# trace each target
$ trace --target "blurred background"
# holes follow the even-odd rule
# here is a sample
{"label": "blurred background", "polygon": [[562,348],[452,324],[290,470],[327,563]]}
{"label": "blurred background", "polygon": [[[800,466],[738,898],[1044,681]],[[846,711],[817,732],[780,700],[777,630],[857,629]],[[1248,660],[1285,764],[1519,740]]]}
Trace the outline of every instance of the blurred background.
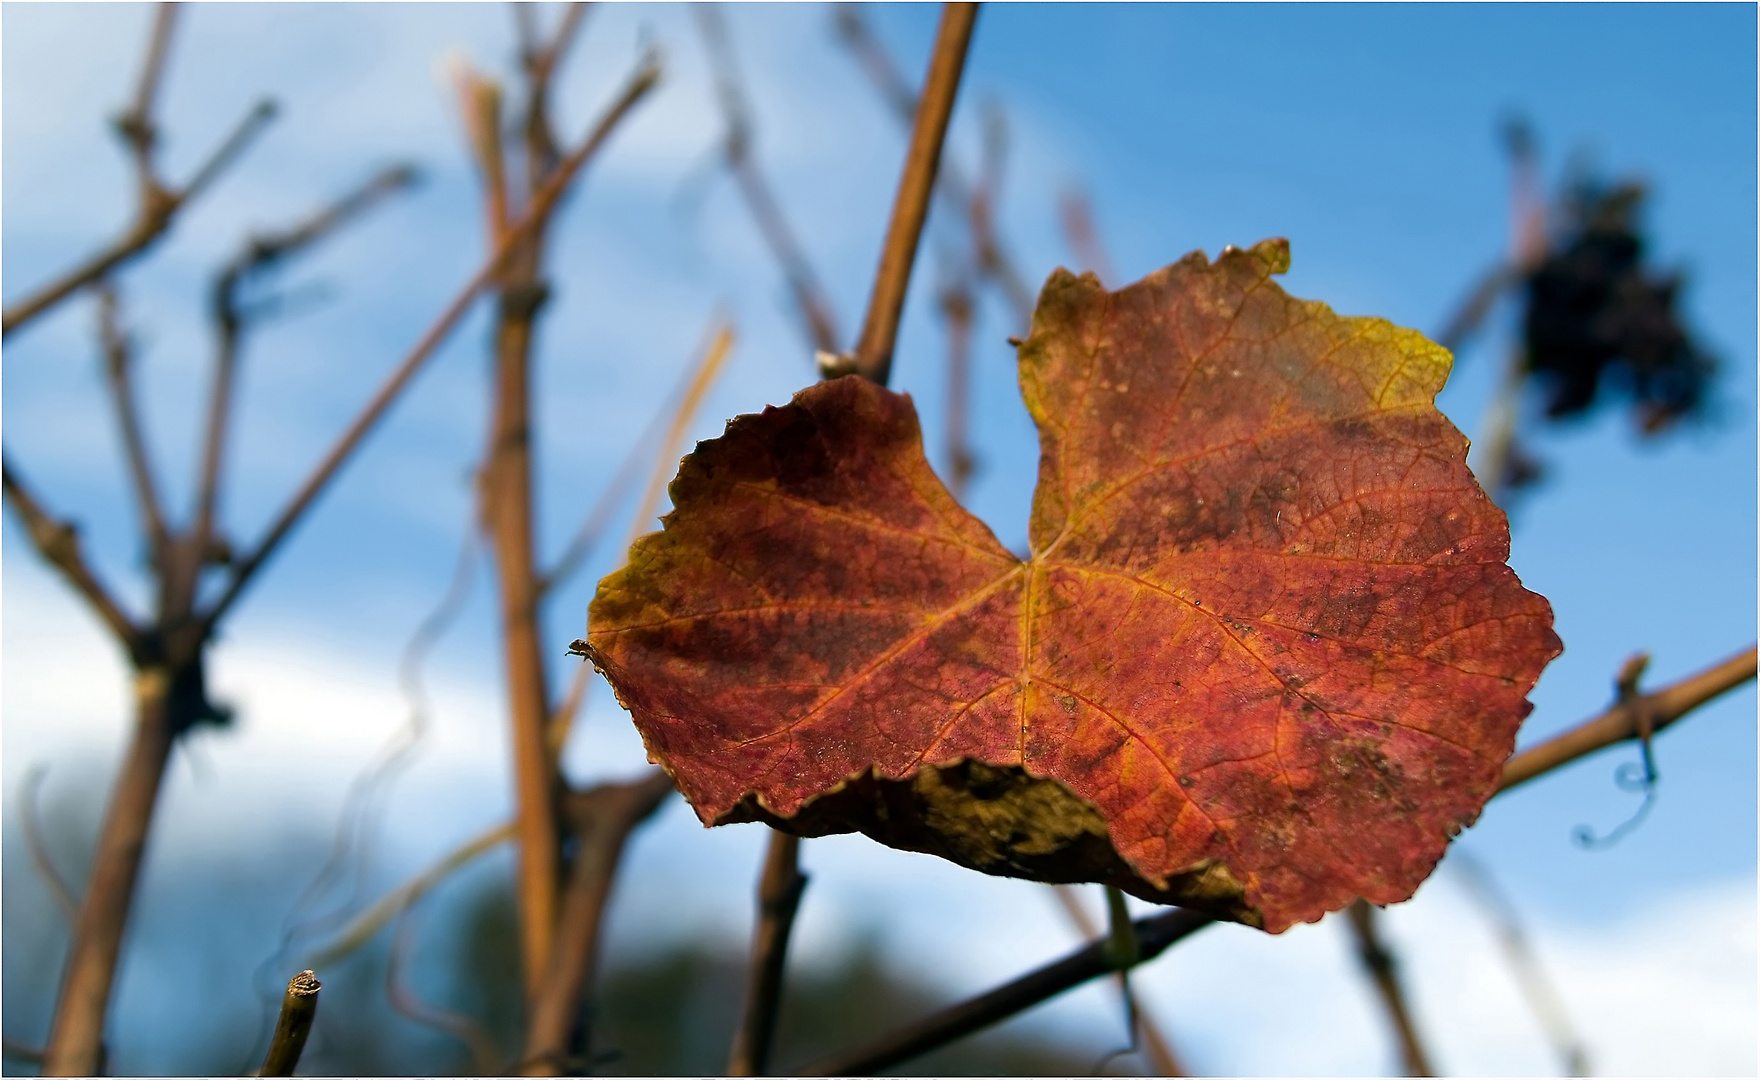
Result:
{"label": "blurred background", "polygon": [[[981,13],[947,153],[970,176],[999,161],[995,226],[1031,291],[1057,265],[1096,269],[1116,287],[1195,250],[1290,238],[1289,292],[1438,334],[1511,247],[1511,133],[1525,123],[1541,197],[1638,180],[1646,193],[1630,217],[1647,274],[1681,273],[1671,312],[1715,372],[1683,415],[1649,433],[1631,399],[1644,379],[1613,371],[1589,407],[1552,420],[1538,391],[1518,404],[1519,450],[1538,478],[1506,489],[1516,572],[1553,603],[1566,649],[1536,688],[1524,746],[1602,710],[1626,656],[1650,651],[1649,686],[1673,680],[1748,646],[1756,634],[1756,19],[1754,6],[997,6]],[[415,749],[348,815],[346,793],[412,721],[398,658],[458,577],[488,415],[487,308],[463,323],[239,605],[209,666],[210,693],[235,713],[180,743],[167,778],[112,1004],[109,1069],[122,1073],[235,1073],[255,1067],[285,979],[351,914],[512,812],[496,601],[481,551],[425,664]],[[282,302],[248,337],[223,516],[230,537],[251,538],[485,254],[479,190],[447,74],[462,60],[493,76],[514,71],[514,24],[503,5],[189,5],[179,18],[158,107],[165,174],[184,178],[259,95],[276,98],[280,116],[154,250],[116,279],[167,501],[188,502],[212,347],[207,299],[213,276],[253,231],[285,226],[397,161],[416,164],[423,179],[285,270]],[[663,50],[666,76],[593,163],[555,225],[537,357],[538,548],[559,553],[694,362],[716,317],[733,322],[738,343],[689,430],[698,439],[814,380],[813,353],[783,279],[723,163],[725,128],[702,35],[686,8],[596,4],[553,92],[559,132],[575,141],[649,45]],[[1618,843],[1587,850],[1572,832],[1610,833],[1643,802],[1613,775],[1637,748],[1614,749],[1497,800],[1457,844],[1510,901],[1596,1073],[1749,1074],[1756,1072],[1756,702],[1750,683],[1657,740],[1654,806]],[[6,514],[0,618],[3,1003],[8,1046],[43,1045],[68,931],[23,843],[19,803],[31,788],[48,856],[78,890],[130,714],[125,658]],[[811,841],[777,1066],[786,1069],[1061,955],[1081,942],[1049,890],[841,836]],[[8,303],[108,241],[132,212],[132,176],[108,123],[131,98],[153,12],[148,6],[6,4],[0,11],[0,270]],[[603,1073],[719,1072],[736,1015],[764,830],[751,824],[705,831],[676,797],[632,839],[608,921],[599,1033]],[[866,301],[907,136],[820,4],[721,8],[750,103],[751,149],[827,292],[848,347]],[[1142,1002],[1195,1072],[1359,1075],[1397,1069],[1399,1057],[1340,919],[1270,937],[1235,925],[1209,929],[1136,974]],[[3,416],[7,457],[81,533],[89,555],[139,610],[149,600],[121,453],[104,396],[94,301],[83,296],[17,334],[5,350]],[[1466,1074],[1551,1073],[1564,1067],[1498,948],[1497,927],[1453,858],[1384,922],[1439,1069]],[[510,854],[504,847],[449,877],[412,912],[400,978],[426,1002],[477,1017],[511,1049],[518,1029]],[[1024,545],[1037,445],[1013,378],[1015,310],[995,287],[975,289],[966,503],[1012,548]],[[392,1008],[385,989],[390,931],[332,967],[302,1072],[413,1074],[473,1069],[463,1043]],[[1092,1072],[1125,1038],[1117,991],[1099,981],[910,1068],[930,1072]],[[921,410],[932,462],[947,476],[947,324],[938,298],[971,258],[970,223],[938,201],[916,266],[892,380]],[[1514,291],[1489,308],[1438,404],[1471,437],[1484,432],[1524,319]],[[574,781],[633,775],[646,759],[626,714],[596,685],[563,756]],[[581,633],[595,581],[620,562],[634,496],[548,611],[555,658]],[[921,79],[938,13],[932,6],[872,6],[860,14],[914,85]]]}

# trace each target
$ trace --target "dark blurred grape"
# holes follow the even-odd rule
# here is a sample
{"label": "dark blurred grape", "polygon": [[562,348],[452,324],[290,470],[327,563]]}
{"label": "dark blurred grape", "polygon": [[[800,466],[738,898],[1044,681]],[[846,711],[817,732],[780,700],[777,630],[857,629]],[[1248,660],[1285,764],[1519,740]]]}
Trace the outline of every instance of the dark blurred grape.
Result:
{"label": "dark blurred grape", "polygon": [[1674,274],[1647,274],[1642,264],[1645,244],[1636,223],[1646,193],[1641,185],[1628,182],[1606,187],[1587,181],[1579,185],[1563,203],[1565,227],[1548,256],[1528,275],[1524,332],[1528,367],[1546,400],[1547,415],[1555,419],[1582,414],[1610,399],[1629,401],[1641,430],[1650,435],[1703,410],[1716,364],[1681,325],[1675,307],[1681,280]]}

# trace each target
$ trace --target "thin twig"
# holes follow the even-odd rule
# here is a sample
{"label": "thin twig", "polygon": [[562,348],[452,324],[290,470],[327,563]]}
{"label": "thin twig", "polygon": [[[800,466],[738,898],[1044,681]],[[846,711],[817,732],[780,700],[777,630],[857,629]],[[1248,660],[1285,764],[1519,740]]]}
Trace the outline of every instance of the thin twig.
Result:
{"label": "thin twig", "polygon": [[[1144,1056],[1156,1075],[1172,1077],[1189,1076],[1189,1071],[1173,1049],[1171,1043],[1143,1004],[1140,989],[1137,993],[1137,1023],[1144,1045]],[[1092,917],[1078,895],[1075,886],[1059,884],[1048,886],[1080,937],[1089,942],[1100,941],[1104,932]],[[1121,993],[1127,993],[1127,974],[1121,970],[1114,975]]]}
{"label": "thin twig", "polygon": [[1101,242],[1088,200],[1082,192],[1074,188],[1064,190],[1059,200],[1060,221],[1067,241],[1081,269],[1092,272],[1104,283],[1117,283],[1115,272]]}
{"label": "thin twig", "polygon": [[151,563],[157,566],[169,543],[169,535],[156,482],[140,424],[138,405],[132,378],[133,354],[131,343],[121,328],[116,293],[108,282],[99,282],[99,337],[105,365],[106,379],[122,440]]}
{"label": "thin twig", "polygon": [[[669,477],[675,473],[679,451],[686,432],[728,357],[735,339],[732,324],[723,324],[713,334],[698,363],[687,374],[688,382],[656,416],[651,429],[670,411],[671,417],[667,431],[655,452],[648,486],[631,523],[625,550],[647,530],[661,496],[665,493]],[[583,662],[576,668],[567,693],[548,720],[548,740],[552,758],[560,756],[595,673],[591,665]],[[621,469],[582,528],[569,552],[576,566],[595,542],[611,507],[621,500]],[[626,466],[639,462],[639,452],[653,442],[647,432],[626,454]],[[557,569],[539,579],[538,590],[540,596],[553,586],[555,573],[565,572],[561,563]]]}
{"label": "thin twig", "polygon": [[758,889],[758,916],[741,1025],[736,1033],[726,1073],[732,1076],[769,1075],[769,1057],[781,1001],[787,949],[792,928],[808,878],[798,868],[799,839],[789,834],[773,831]]}
{"label": "thin twig", "polygon": [[480,290],[497,277],[505,260],[544,220],[584,165],[596,154],[625,115],[658,83],[660,72],[657,59],[647,57],[588,137],[559,167],[535,197],[519,224],[509,229],[498,246],[414,346],[277,517],[253,550],[238,561],[224,591],[202,618],[209,627],[217,623],[300,518],[406,386],[470,308]]}
{"label": "thin twig", "polygon": [[623,849],[630,833],[657,810],[675,788],[667,774],[656,770],[638,781],[602,785],[584,792],[571,793],[565,800],[577,847],[560,912],[554,950],[533,1010],[522,1062],[526,1075],[558,1075],[578,1061],[585,1047],[586,1027],[581,1008],[596,969],[603,919]]}
{"label": "thin twig", "polygon": [[346,926],[335,939],[312,956],[309,962],[316,966],[331,965],[363,946],[387,925],[454,873],[477,858],[511,839],[514,834],[514,824],[508,822],[478,834],[448,853],[433,865],[384,896]]}
{"label": "thin twig", "polygon": [[852,359],[853,370],[882,385],[888,382],[900,318],[950,119],[960,83],[978,9],[978,4],[949,2],[944,9],[917,114],[863,328]]}
{"label": "thin twig", "polygon": [[558,588],[579,569],[596,548],[617,509],[641,475],[642,466],[649,461],[648,453],[662,433],[662,424],[668,423],[696,376],[696,371],[687,368],[680,382],[651,418],[641,434],[629,444],[615,474],[587,513],[565,549],[550,570],[540,577],[538,588],[540,596]]}
{"label": "thin twig", "polygon": [[665,437],[655,458],[652,472],[641,503],[632,519],[626,548],[649,530],[660,499],[666,489],[669,477],[677,471],[677,453],[691,422],[731,351],[735,339],[732,324],[722,323],[714,332],[683,399],[674,414]]}
{"label": "thin twig", "polygon": [[168,230],[180,210],[209,186],[243,151],[252,139],[276,113],[273,103],[264,99],[251,110],[184,187],[173,192],[154,187],[158,195],[138,208],[136,221],[110,245],[0,314],[0,339],[7,336],[83,288],[104,277],[120,265],[145,251]]}
{"label": "thin twig", "polygon": [[[951,154],[945,154],[936,183],[942,195],[967,221],[978,249],[980,267],[998,287],[1023,330],[1029,323],[1035,299],[994,228],[992,215],[983,213],[972,187],[967,183]],[[919,99],[863,19],[858,5],[845,3],[835,6],[836,29],[897,119],[908,128],[913,124]]]}
{"label": "thin twig", "polygon": [[819,353],[836,353],[841,345],[831,302],[794,234],[752,152],[752,117],[725,23],[717,6],[700,2],[693,6],[710,61],[726,132],[723,145],[724,159],[762,236],[782,270],[799,311],[810,342]]}
{"label": "thin twig", "polygon": [[1434,338],[1437,343],[1452,353],[1459,353],[1471,340],[1481,327],[1503,293],[1520,279],[1508,264],[1500,262],[1482,274],[1469,290],[1451,316],[1442,324],[1443,328]]}
{"label": "thin twig", "polygon": [[[1547,256],[1546,207],[1539,191],[1538,165],[1532,133],[1519,118],[1506,124],[1505,140],[1511,163],[1508,252],[1504,265],[1492,271],[1469,299],[1464,310],[1444,329],[1442,343],[1452,350],[1458,348],[1478,325],[1502,291],[1520,285]],[[1522,401],[1529,381],[1529,361],[1525,344],[1518,339],[1507,347],[1496,390],[1481,420],[1479,437],[1474,440],[1472,467],[1489,497],[1501,506],[1506,492],[1533,476],[1536,466],[1522,454],[1517,431]]]}
{"label": "thin twig", "polygon": [[44,1059],[45,1052],[41,1049],[14,1042],[10,1040],[0,1040],[0,1050],[4,1055],[26,1063],[40,1065]]}
{"label": "thin twig", "polygon": [[[453,78],[470,151],[481,176],[484,187],[487,236],[491,247],[498,243],[508,224],[510,209],[501,131],[502,95],[500,85],[478,72],[461,60],[453,68]],[[515,4],[516,11],[525,6]]]}
{"label": "thin twig", "polygon": [[[824,1059],[800,1071],[796,1075],[854,1076],[875,1074],[1005,1019],[1098,976],[1116,970],[1110,939],[1102,939],[1002,986],[948,1008],[856,1050]],[[1154,958],[1171,945],[1210,924],[1212,917],[1184,909],[1175,910],[1133,921],[1140,963]]]}
{"label": "thin twig", "polygon": [[52,900],[70,926],[76,921],[79,904],[75,893],[55,867],[51,854],[41,834],[36,808],[37,793],[46,774],[46,768],[38,763],[27,770],[21,785],[18,808],[20,824],[28,855],[50,893]]}
{"label": "thin twig", "polygon": [[949,463],[948,488],[956,500],[961,500],[977,467],[976,457],[971,448],[968,428],[971,405],[971,379],[974,302],[971,290],[963,281],[956,281],[941,291],[940,304],[946,323],[948,344],[946,419],[944,433],[946,452]]}
{"label": "thin twig", "polygon": [[[821,372],[828,379],[852,370],[884,386],[889,380],[892,353],[904,299],[977,11],[977,4],[946,3],[891,218],[863,330],[854,355],[848,358],[821,358]],[[780,832],[772,832],[760,887],[760,909],[744,1015],[730,1057],[730,1072],[747,1076],[763,1071],[781,997],[781,983],[789,935],[805,881],[798,868],[799,839]]]}
{"label": "thin twig", "polygon": [[[474,512],[466,524],[452,576],[440,600],[421,621],[405,643],[398,660],[397,680],[408,708],[407,721],[396,730],[368,764],[351,781],[345,793],[329,855],[292,907],[300,913],[323,896],[346,871],[350,858],[363,867],[369,860],[371,834],[367,825],[375,796],[383,789],[428,732],[430,707],[422,681],[422,668],[427,655],[468,599],[478,556],[478,530]],[[333,922],[355,905],[364,879],[357,874],[351,895],[334,909],[289,921],[275,963],[308,928]],[[365,936],[339,952],[341,941],[311,960],[314,967],[327,966],[345,952],[365,942]],[[358,922],[350,924],[350,930],[361,930]]]}
{"label": "thin twig", "polygon": [[1376,909],[1359,898],[1347,908],[1348,921],[1357,945],[1359,959],[1375,986],[1400,1046],[1403,1075],[1425,1077],[1435,1075],[1429,1056],[1417,1031],[1402,983],[1399,978],[1397,960],[1380,937]]}
{"label": "thin twig", "polygon": [[312,969],[298,972],[288,983],[274,1034],[263,1064],[256,1075],[265,1077],[281,1077],[292,1076],[302,1054],[315,1016],[321,985]]}
{"label": "thin twig", "polygon": [[140,633],[134,622],[125,614],[109,589],[102,585],[84,558],[76,527],[72,523],[53,520],[0,454],[0,477],[5,499],[19,515],[33,544],[41,555],[59,570],[64,578],[87,602],[131,654],[139,647]]}
{"label": "thin twig", "polygon": [[136,157],[138,178],[144,183],[155,179],[153,154],[157,141],[157,131],[153,121],[153,108],[163,77],[171,30],[177,14],[178,4],[167,2],[158,5],[149,38],[147,55],[143,64],[134,99],[128,110],[116,119],[118,130]]}
{"label": "thin twig", "polygon": [[476,1074],[482,1076],[499,1075],[502,1071],[501,1051],[485,1025],[470,1016],[426,1002],[409,986],[404,971],[415,942],[414,907],[405,907],[399,914],[398,924],[387,960],[385,985],[388,999],[394,1010],[417,1023],[444,1031],[463,1043],[471,1054]]}
{"label": "thin twig", "polygon": [[239,347],[247,319],[240,305],[240,290],[251,278],[309,249],[387,197],[414,184],[417,174],[410,165],[396,165],[380,171],[364,184],[282,232],[252,237],[217,276],[211,295],[216,337],[215,357],[191,541],[205,562],[209,557],[214,534],[214,515],[221,479]]}
{"label": "thin twig", "polygon": [[528,187],[535,190],[541,178],[553,171],[560,159],[549,121],[548,97],[554,73],[575,38],[590,5],[583,2],[570,3],[565,9],[549,42],[540,47],[536,43],[535,29],[529,17],[530,5],[515,2],[513,6],[520,45],[520,59],[528,79],[528,106],[525,119],[525,134],[528,152]]}
{"label": "thin twig", "polygon": [[1756,649],[1751,648],[1661,689],[1615,705],[1601,713],[1532,748],[1514,755],[1504,766],[1498,794],[1603,748],[1640,737],[1647,716],[1651,731],[1657,734],[1696,708],[1756,677]]}
{"label": "thin twig", "polygon": [[1528,941],[1515,906],[1494,881],[1479,861],[1458,846],[1450,852],[1445,865],[1460,873],[1469,893],[1492,923],[1501,948],[1525,999],[1541,1026],[1567,1076],[1588,1076],[1590,1071],[1588,1054],[1582,1039],[1572,1023],[1562,1000]]}

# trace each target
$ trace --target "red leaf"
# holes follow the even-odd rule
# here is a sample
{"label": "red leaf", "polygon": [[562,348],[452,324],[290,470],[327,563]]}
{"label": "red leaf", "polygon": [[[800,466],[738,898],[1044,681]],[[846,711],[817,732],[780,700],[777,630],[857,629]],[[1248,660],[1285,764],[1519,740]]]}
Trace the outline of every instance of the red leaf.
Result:
{"label": "red leaf", "polygon": [[1059,270],[1046,285],[1020,358],[1022,390],[1042,437],[1040,472],[1024,563],[956,503],[928,468],[911,400],[852,376],[804,389],[789,405],[737,418],[682,462],[664,532],[642,538],[592,603],[588,652],[632,712],[653,759],[668,769],[706,824],[760,818],[805,835],[855,830],[995,873],[1055,880],[1108,880],[1150,899],[1199,905],[1276,932],[1362,897],[1380,904],[1407,899],[1492,793],[1541,668],[1560,651],[1546,600],[1524,589],[1507,565],[1508,525],[1465,468],[1466,440],[1433,406],[1451,359],[1418,333],[1290,298],[1268,278],[1287,267],[1287,245],[1273,240],[1210,262],[1199,252],[1117,293]]}

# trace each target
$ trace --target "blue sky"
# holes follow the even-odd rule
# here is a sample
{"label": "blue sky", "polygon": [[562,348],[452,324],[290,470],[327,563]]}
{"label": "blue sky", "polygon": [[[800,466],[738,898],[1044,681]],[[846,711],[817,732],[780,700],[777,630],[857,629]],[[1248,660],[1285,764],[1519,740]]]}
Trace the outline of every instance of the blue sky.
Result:
{"label": "blue sky", "polygon": [[[1612,413],[1537,437],[1551,479],[1515,510],[1513,566],[1554,604],[1566,652],[1543,677],[1524,741],[1562,728],[1607,704],[1613,672],[1631,651],[1653,652],[1652,679],[1669,680],[1736,651],[1755,638],[1755,8],[1743,5],[1380,6],[1045,6],[991,6],[981,16],[950,150],[972,170],[986,101],[1005,109],[1011,134],[1001,226],[1031,282],[1071,259],[1056,222],[1061,190],[1086,190],[1114,265],[1129,280],[1196,249],[1290,237],[1290,292],[1432,332],[1506,242],[1507,180],[1496,124],[1512,108],[1533,120],[1550,183],[1572,155],[1654,186],[1647,222],[1656,262],[1687,269],[1686,317],[1724,362],[1716,423],[1651,444]],[[512,55],[510,20],[500,6],[215,6],[186,9],[161,102],[167,174],[181,178],[259,93],[280,99],[283,117],[159,250],[122,277],[167,489],[185,499],[208,354],[202,290],[248,229],[287,222],[391,160],[416,160],[426,181],[287,275],[323,287],[326,302],[262,329],[249,344],[225,517],[247,541],[482,255],[476,196],[442,75],[449,52],[502,72]],[[739,347],[692,433],[712,437],[727,417],[783,400],[813,375],[779,277],[713,156],[719,129],[694,28],[679,8],[595,9],[557,94],[562,130],[581,131],[648,41],[665,49],[669,78],[594,165],[558,228],[538,378],[543,550],[558,551],[721,309],[738,321]],[[188,798],[281,805],[224,777],[269,777],[274,754],[300,755],[336,792],[397,720],[395,653],[445,588],[468,512],[466,480],[486,419],[483,314],[465,323],[249,595],[229,629],[214,678],[245,705],[238,730],[191,749],[219,778]],[[1568,837],[1578,823],[1610,828],[1636,807],[1612,782],[1613,753],[1499,801],[1463,839],[1535,916],[1558,928],[1654,927],[1683,895],[1754,888],[1756,701],[1749,686],[1659,740],[1660,800],[1642,828],[1609,852],[1583,853]],[[148,8],[9,4],[0,11],[3,293],[9,300],[106,238],[128,213],[129,173],[101,123],[131,92]],[[904,138],[833,37],[827,9],[806,5],[728,9],[758,119],[757,151],[852,335],[877,254]],[[76,301],[8,343],[1,410],[8,457],[74,516],[112,580],[128,582],[139,558],[100,387],[88,304]],[[99,688],[118,671],[7,518],[5,533],[5,792],[33,761],[101,761],[120,695]],[[440,735],[400,787],[385,881],[505,812],[491,599],[481,576],[471,603],[435,657]],[[967,501],[1011,546],[1023,540],[1037,444],[1012,379],[1011,314],[989,294],[980,315],[974,436],[984,465]],[[964,881],[857,841],[828,842],[805,932],[829,950],[846,927],[873,924],[907,942],[932,934],[928,899]],[[670,813],[631,870],[631,895],[662,896],[669,851],[695,851],[738,904],[680,899],[676,923],[738,932],[757,839],[749,828],[702,835],[685,814]],[[907,308],[894,384],[915,397],[929,433],[941,426],[943,335],[933,304],[936,250],[962,235],[937,213]],[[1478,428],[1514,314],[1502,311],[1491,334],[1462,355],[1439,404],[1470,436]],[[601,691],[568,761],[580,777],[628,772],[642,757],[626,721]],[[908,71],[919,72],[934,30],[934,8],[874,7],[869,17]],[[579,633],[593,582],[619,559],[608,543],[550,609],[548,631],[560,643]],[[319,682],[361,691],[329,698],[326,742],[275,728],[305,715],[284,700]],[[877,915],[856,886],[903,874],[928,883]],[[241,840],[169,813],[163,850]],[[1212,1068],[1259,1069],[1218,1038]],[[8,832],[7,887],[31,889]],[[1003,974],[1031,957],[989,945]],[[309,674],[266,696],[277,667]],[[48,671],[92,686],[45,687]],[[1346,1053],[1337,1069],[1381,1067]]]}

